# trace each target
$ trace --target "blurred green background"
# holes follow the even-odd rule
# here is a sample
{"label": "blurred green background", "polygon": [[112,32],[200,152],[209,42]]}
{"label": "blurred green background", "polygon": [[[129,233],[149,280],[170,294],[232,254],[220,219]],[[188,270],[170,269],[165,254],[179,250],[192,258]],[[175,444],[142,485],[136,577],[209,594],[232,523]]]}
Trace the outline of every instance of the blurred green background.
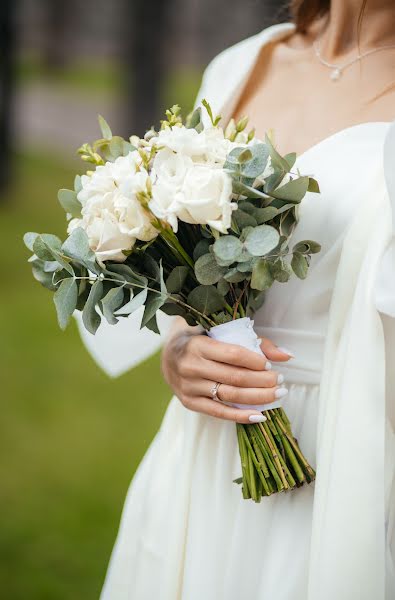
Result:
{"label": "blurred green background", "polygon": [[57,202],[56,194],[59,187],[70,187],[76,172],[83,172],[84,165],[75,159],[75,148],[82,142],[97,138],[96,114],[101,112],[111,124],[115,133],[142,132],[158,119],[163,108],[177,102],[190,109],[200,81],[203,66],[222,48],[265,27],[275,16],[275,2],[216,1],[216,9],[225,15],[220,33],[211,15],[212,3],[208,1],[133,2],[114,0],[109,4],[101,0],[65,3],[41,0],[2,0],[0,11],[0,141],[2,156],[0,163],[0,253],[2,268],[0,303],[0,379],[1,383],[0,430],[0,596],[6,600],[88,600],[98,598],[119,522],[123,501],[132,475],[157,430],[171,394],[161,378],[158,355],[118,379],[111,380],[100,371],[81,344],[75,323],[63,334],[57,326],[51,294],[32,279],[22,238],[24,231],[53,232],[64,238],[64,214]]}

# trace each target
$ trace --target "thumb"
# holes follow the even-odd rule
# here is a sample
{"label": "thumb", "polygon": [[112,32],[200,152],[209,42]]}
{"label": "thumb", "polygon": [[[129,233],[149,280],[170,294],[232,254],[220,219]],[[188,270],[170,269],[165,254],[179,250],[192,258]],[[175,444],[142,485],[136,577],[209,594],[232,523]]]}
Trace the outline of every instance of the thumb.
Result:
{"label": "thumb", "polygon": [[284,362],[294,358],[294,354],[289,350],[285,348],[281,348],[276,346],[270,339],[266,338],[262,338],[261,345],[261,349],[264,353],[267,358],[275,362]]}

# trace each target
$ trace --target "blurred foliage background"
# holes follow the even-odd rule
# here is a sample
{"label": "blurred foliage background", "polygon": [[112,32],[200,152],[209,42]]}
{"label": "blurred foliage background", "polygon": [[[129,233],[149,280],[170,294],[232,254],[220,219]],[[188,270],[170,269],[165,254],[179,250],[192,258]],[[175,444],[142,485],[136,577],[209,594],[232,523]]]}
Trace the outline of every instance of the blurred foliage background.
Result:
{"label": "blurred foliage background", "polygon": [[83,172],[84,165],[77,162],[75,150],[82,142],[97,138],[96,113],[102,113],[118,134],[140,133],[157,121],[165,107],[177,102],[187,111],[192,107],[204,65],[222,49],[282,18],[279,2],[260,0],[150,0],[84,0],[2,0],[0,4],[0,254],[3,272],[0,299],[0,374],[1,380],[0,435],[0,594],[6,600],[88,600],[98,598],[116,532],[127,487],[137,466],[159,426],[171,394],[161,378],[158,355],[116,380],[109,380],[94,363],[81,344],[74,324],[64,333],[58,330],[51,295],[32,279],[22,238],[24,231],[54,232],[63,238],[65,225],[63,210],[57,205],[56,194],[59,187],[70,187],[76,171]]}

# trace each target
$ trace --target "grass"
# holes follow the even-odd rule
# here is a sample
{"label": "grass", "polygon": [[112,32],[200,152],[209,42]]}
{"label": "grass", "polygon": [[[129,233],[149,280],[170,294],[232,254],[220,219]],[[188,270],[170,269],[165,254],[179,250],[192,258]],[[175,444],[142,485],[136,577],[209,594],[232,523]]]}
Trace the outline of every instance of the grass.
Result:
{"label": "grass", "polygon": [[0,245],[3,276],[0,300],[1,355],[0,486],[1,527],[0,534],[0,577],[2,598],[12,600],[90,600],[98,597],[118,525],[122,504],[131,476],[158,428],[171,394],[160,377],[159,356],[154,357],[119,379],[109,380],[95,365],[81,344],[74,324],[63,334],[57,326],[51,294],[32,279],[21,237],[26,230],[47,231],[62,235],[64,228],[63,212],[56,202],[56,189],[71,184],[75,165],[66,166],[49,157],[26,155],[17,157],[13,186],[2,200],[0,207],[1,230]]}

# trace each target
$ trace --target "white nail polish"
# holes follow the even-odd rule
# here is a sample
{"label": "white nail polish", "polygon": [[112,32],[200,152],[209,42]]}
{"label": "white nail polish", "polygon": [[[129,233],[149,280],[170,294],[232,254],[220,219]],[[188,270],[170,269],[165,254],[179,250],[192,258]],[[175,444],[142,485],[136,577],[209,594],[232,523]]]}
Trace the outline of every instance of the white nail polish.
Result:
{"label": "white nail polish", "polygon": [[279,374],[277,378],[277,383],[280,384],[284,383],[285,379],[283,374]]}
{"label": "white nail polish", "polygon": [[262,414],[258,415],[254,414],[249,416],[249,421],[252,423],[257,423],[266,421],[268,419],[263,415]]}
{"label": "white nail polish", "polygon": [[288,389],[284,388],[278,388],[275,392],[275,397],[277,398],[281,398],[287,395],[288,393]]}
{"label": "white nail polish", "polygon": [[278,347],[277,349],[282,352],[289,355],[290,357],[294,358],[295,356],[293,352],[284,347]]}
{"label": "white nail polish", "polygon": [[272,363],[268,361],[267,361],[265,365],[265,370],[271,370],[272,368]]}

